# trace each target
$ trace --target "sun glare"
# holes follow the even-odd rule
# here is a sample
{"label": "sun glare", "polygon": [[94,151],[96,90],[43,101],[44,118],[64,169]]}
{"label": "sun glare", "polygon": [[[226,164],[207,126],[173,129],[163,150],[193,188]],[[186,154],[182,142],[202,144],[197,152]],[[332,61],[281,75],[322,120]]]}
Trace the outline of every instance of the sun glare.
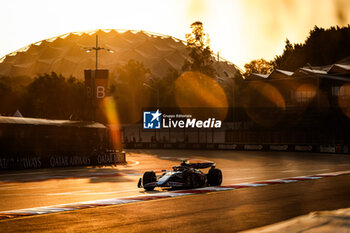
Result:
{"label": "sun glare", "polygon": [[114,149],[119,150],[123,149],[122,148],[122,144],[120,130],[120,124],[118,116],[118,110],[116,107],[113,97],[106,97],[103,102],[103,105],[105,113],[109,126],[109,128],[110,132],[109,132]]}
{"label": "sun glare", "polygon": [[259,125],[265,127],[272,126],[278,123],[281,118],[286,107],[285,99],[277,88],[272,85],[268,83],[259,82],[256,82],[249,84],[244,93],[245,98],[244,101],[244,107],[246,112],[250,119]]}
{"label": "sun glare", "polygon": [[[226,95],[224,91],[218,82],[214,79],[206,75],[199,72],[191,72],[189,71],[184,73],[176,80],[175,87],[175,95],[177,106],[181,109],[183,113],[195,115],[191,111],[195,108],[206,108],[211,109],[210,115],[214,116],[217,120],[218,119],[224,120],[227,114],[228,103]],[[209,118],[206,116],[201,116],[203,118]]]}
{"label": "sun glare", "polygon": [[136,0],[124,1],[118,1],[102,0],[98,2],[90,0],[63,1],[43,1],[35,0],[31,1],[16,0],[0,2],[0,27],[2,31],[0,57],[14,51],[31,43],[69,32],[98,29],[129,29],[144,30],[173,36],[184,40],[185,34],[190,32],[189,25],[193,22],[199,20],[203,22],[205,30],[209,34],[211,41],[211,46],[215,54],[219,52],[222,57],[241,67],[246,63],[254,59],[263,58],[269,60],[282,53],[285,39],[289,38],[292,43],[300,43],[304,41],[309,31],[316,25],[320,27],[329,27],[333,25],[348,25],[350,16],[350,2],[342,1],[321,1],[313,0],[307,1],[293,0],[289,1],[269,0],[265,1],[253,0],[237,0],[233,1],[223,0],[214,1],[206,0],[177,0],[163,1],[159,0],[143,1]]}

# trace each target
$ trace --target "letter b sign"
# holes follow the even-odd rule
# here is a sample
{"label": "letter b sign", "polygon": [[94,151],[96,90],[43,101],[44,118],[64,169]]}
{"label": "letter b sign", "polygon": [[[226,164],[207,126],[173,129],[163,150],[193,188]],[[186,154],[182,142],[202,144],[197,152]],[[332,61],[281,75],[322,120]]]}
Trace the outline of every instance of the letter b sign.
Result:
{"label": "letter b sign", "polygon": [[96,89],[96,98],[104,98],[105,96],[105,87],[101,86],[97,86]]}

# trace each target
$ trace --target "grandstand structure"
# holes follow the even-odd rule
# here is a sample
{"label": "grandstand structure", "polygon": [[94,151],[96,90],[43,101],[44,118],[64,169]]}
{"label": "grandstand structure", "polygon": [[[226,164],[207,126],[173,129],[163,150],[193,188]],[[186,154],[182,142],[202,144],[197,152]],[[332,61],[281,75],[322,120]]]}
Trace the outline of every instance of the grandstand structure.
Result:
{"label": "grandstand structure", "polygon": [[[185,59],[188,58],[188,51],[184,41],[170,36],[143,31],[129,30],[103,29],[90,31],[73,32],[54,37],[37,42],[24,47],[5,56],[0,59],[0,75],[5,76],[27,76],[34,77],[40,74],[55,72],[67,77],[73,76],[79,79],[83,79],[85,69],[93,69],[95,66],[95,57],[93,53],[87,54],[83,48],[95,45],[96,32],[99,38],[99,45],[114,51],[114,53],[100,53],[99,60],[99,68],[110,70],[110,74],[116,76],[117,69],[132,59],[143,63],[145,67],[151,69],[151,76],[155,78],[162,78],[172,69],[177,70],[180,74]],[[217,72],[217,76],[225,79],[235,77],[239,72],[239,68],[226,60],[219,58],[213,54],[214,66]]]}

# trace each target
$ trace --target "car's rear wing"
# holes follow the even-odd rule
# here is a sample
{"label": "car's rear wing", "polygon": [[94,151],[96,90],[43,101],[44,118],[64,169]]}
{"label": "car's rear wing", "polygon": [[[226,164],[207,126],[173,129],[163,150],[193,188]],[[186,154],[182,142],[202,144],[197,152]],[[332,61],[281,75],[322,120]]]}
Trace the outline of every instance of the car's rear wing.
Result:
{"label": "car's rear wing", "polygon": [[200,162],[198,163],[189,163],[189,166],[192,168],[199,169],[203,169],[208,168],[216,165],[215,164],[214,162]]}

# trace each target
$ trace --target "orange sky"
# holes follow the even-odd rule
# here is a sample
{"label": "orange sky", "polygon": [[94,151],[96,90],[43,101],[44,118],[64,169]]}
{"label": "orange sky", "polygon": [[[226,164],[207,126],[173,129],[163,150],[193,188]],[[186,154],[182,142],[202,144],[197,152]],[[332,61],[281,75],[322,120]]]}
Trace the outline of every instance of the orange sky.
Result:
{"label": "orange sky", "polygon": [[252,59],[264,58],[268,60],[272,59],[274,55],[282,53],[285,39],[289,38],[291,42],[296,43],[304,41],[310,29],[316,25],[320,27],[329,27],[333,25],[346,25],[350,23],[350,1],[346,0],[197,0],[101,0],[62,0],[58,1],[44,0],[12,0],[0,2],[0,57],[29,44],[37,41],[69,32],[101,28],[132,29],[146,30],[169,35],[184,39],[186,33],[190,32],[189,25],[196,20],[203,21],[205,30],[210,36],[212,48],[215,53],[219,51],[221,56],[241,67]]}

